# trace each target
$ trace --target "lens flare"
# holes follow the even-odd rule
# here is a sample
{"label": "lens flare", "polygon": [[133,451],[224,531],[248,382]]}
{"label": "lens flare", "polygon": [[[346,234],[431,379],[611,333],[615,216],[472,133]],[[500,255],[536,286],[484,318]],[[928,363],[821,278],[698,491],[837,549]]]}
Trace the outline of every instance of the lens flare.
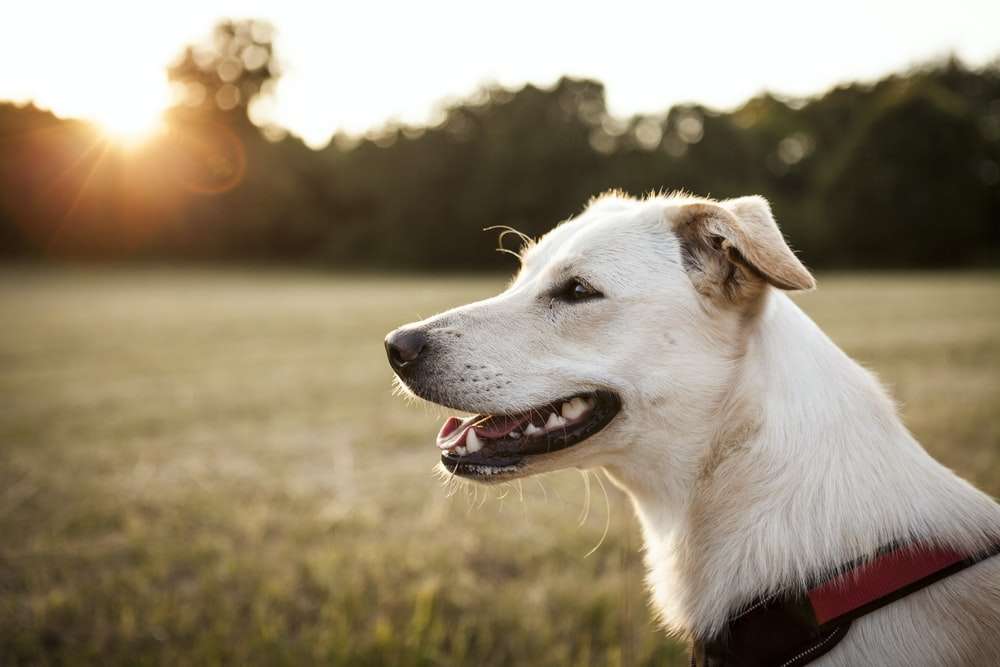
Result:
{"label": "lens flare", "polygon": [[161,113],[147,114],[132,113],[127,110],[116,109],[95,119],[102,132],[115,142],[125,147],[136,147],[151,139],[161,132],[163,128],[163,118]]}
{"label": "lens flare", "polygon": [[93,121],[109,139],[126,148],[136,147],[149,141],[164,129],[164,111],[167,105],[167,101],[159,90],[144,90],[125,91],[112,95],[105,94],[100,99],[100,105],[89,114]]}

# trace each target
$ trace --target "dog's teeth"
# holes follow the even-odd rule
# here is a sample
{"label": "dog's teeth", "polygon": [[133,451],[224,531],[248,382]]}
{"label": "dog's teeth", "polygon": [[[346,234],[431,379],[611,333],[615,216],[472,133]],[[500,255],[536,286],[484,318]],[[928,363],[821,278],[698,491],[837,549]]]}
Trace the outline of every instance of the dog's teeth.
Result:
{"label": "dog's teeth", "polygon": [[464,446],[459,446],[455,448],[455,450],[458,455],[462,456],[466,455],[467,451],[466,447]]}
{"label": "dog's teeth", "polygon": [[562,417],[568,420],[572,420],[578,418],[589,409],[588,402],[579,397],[575,397],[570,401],[562,403],[561,410]]}
{"label": "dog's teeth", "polygon": [[516,431],[512,431],[509,435],[509,437],[513,439],[517,439],[521,437],[521,436],[520,432]]}
{"label": "dog's teeth", "polygon": [[531,423],[529,423],[525,429],[524,434],[528,436],[541,432],[543,430]]}
{"label": "dog's teeth", "polygon": [[482,448],[482,443],[479,439],[474,428],[469,428],[466,438],[466,448],[469,453],[474,453],[478,451]]}
{"label": "dog's teeth", "polygon": [[550,414],[548,419],[545,425],[545,430],[550,430],[564,426],[567,421],[560,416],[553,412]]}

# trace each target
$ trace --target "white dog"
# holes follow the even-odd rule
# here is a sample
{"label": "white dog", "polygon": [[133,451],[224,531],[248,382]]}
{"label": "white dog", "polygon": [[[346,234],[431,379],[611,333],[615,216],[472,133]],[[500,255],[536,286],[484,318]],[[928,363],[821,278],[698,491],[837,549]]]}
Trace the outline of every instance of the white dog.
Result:
{"label": "white dog", "polygon": [[448,419],[437,438],[443,466],[462,477],[489,483],[569,467],[601,467],[631,497],[644,531],[649,584],[665,625],[693,640],[695,663],[707,665],[900,665],[1000,665],[1000,556],[1000,506],[931,458],[901,423],[893,403],[874,376],[848,357],[781,291],[813,289],[815,280],[785,244],[765,200],[755,196],[719,202],[679,195],[638,200],[608,194],[525,250],[517,279],[501,294],[398,329],[385,340],[391,364],[407,389],[427,400],[478,416]]}

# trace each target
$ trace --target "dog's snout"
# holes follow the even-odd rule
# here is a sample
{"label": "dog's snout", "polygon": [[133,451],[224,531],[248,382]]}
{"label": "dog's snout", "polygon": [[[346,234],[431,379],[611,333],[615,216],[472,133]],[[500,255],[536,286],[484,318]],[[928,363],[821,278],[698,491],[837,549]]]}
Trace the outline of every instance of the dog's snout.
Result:
{"label": "dog's snout", "polygon": [[400,372],[405,368],[409,368],[413,366],[427,346],[428,337],[423,331],[416,329],[397,329],[389,334],[385,340],[385,346],[390,365],[395,371]]}

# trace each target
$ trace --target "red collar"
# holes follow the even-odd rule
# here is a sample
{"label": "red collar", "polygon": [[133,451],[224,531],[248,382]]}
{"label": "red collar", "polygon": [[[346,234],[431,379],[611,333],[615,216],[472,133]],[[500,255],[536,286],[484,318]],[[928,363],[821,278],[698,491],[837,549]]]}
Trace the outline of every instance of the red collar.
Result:
{"label": "red collar", "polygon": [[883,549],[872,558],[839,568],[831,575],[820,578],[815,586],[797,593],[776,595],[761,599],[729,619],[724,630],[715,637],[694,642],[691,663],[697,667],[795,667],[806,664],[832,649],[847,633],[852,621],[1000,552],[1000,543],[973,557],[948,548],[913,545]]}

